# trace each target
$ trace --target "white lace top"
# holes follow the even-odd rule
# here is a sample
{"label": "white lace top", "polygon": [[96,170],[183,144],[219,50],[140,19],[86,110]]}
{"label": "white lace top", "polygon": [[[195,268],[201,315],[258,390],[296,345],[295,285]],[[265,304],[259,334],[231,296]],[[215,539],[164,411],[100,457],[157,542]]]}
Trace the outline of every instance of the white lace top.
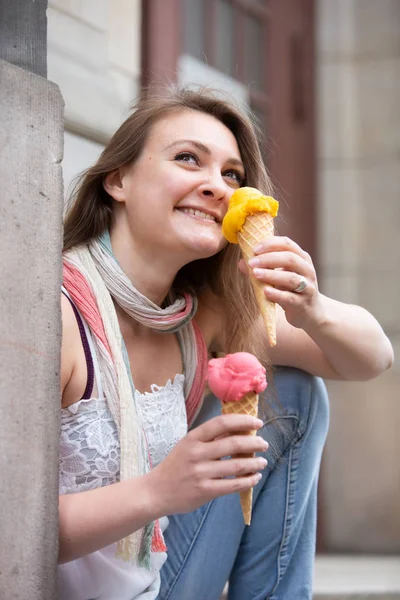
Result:
{"label": "white lace top", "polygon": [[[105,398],[84,399],[66,408],[61,410],[60,467],[59,493],[64,494],[92,489],[119,481],[119,443],[117,429]],[[152,460],[153,468],[160,463],[187,431],[186,411],[183,391],[184,375],[176,374],[173,383],[170,379],[163,388],[153,384],[150,392],[140,393],[136,390],[135,395],[147,439]]]}
{"label": "white lace top", "polygon": [[[120,453],[117,429],[102,393],[98,367],[89,332],[85,324],[94,364],[95,379],[100,397],[82,400],[61,411],[60,457],[59,462],[60,470],[59,493],[65,494],[93,489],[119,481],[119,463]],[[115,558],[116,543],[84,557],[59,566],[59,600],[154,600],[158,595],[160,583],[159,572],[167,557],[166,553],[153,553],[151,557],[151,571]],[[183,389],[184,375],[178,373],[173,381],[169,380],[163,388],[152,384],[151,391],[142,394],[136,391],[136,401],[149,446],[153,467],[163,460],[173,447],[187,432],[186,410]],[[165,531],[169,520],[165,517],[160,520],[161,529]]]}

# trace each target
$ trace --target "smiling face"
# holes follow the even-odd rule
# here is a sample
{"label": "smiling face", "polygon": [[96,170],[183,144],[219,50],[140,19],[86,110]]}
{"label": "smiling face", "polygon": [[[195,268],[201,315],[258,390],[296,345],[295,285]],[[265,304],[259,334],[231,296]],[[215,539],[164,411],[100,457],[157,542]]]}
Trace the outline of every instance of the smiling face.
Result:
{"label": "smiling face", "polygon": [[130,236],[134,247],[146,252],[149,256],[166,255],[179,266],[194,260],[211,256],[220,251],[226,244],[222,234],[221,223],[228,207],[230,195],[244,183],[245,174],[236,139],[230,130],[218,120],[207,114],[192,110],[185,109],[168,115],[155,123],[150,131],[142,152],[137,161],[131,166],[120,169],[118,176],[111,174],[106,178],[105,189],[117,202],[114,211],[113,227]]}

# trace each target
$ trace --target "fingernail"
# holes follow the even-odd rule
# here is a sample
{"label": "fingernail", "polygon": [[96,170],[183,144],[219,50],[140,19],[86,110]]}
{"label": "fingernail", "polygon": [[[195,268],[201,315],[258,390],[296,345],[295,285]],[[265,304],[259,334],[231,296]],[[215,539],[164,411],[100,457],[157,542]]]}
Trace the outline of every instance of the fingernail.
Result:
{"label": "fingernail", "polygon": [[256,473],[254,476],[254,477],[257,483],[258,482],[261,480],[262,476],[262,474],[260,473]]}
{"label": "fingernail", "polygon": [[262,244],[257,244],[253,249],[253,250],[255,254],[258,254],[264,251],[262,250],[264,249]]}
{"label": "fingernail", "polygon": [[262,458],[260,458],[260,464],[262,465],[261,468],[263,469],[267,466],[268,462],[266,459]]}
{"label": "fingernail", "polygon": [[263,270],[258,268],[254,268],[253,271],[253,275],[258,278],[259,276],[260,278],[263,274]]}
{"label": "fingernail", "polygon": [[260,419],[256,418],[255,420],[254,418],[254,428],[258,428],[257,429],[263,426],[263,421]]}
{"label": "fingernail", "polygon": [[253,257],[248,261],[248,265],[251,267],[255,267],[259,265],[260,263],[260,261],[258,257]]}

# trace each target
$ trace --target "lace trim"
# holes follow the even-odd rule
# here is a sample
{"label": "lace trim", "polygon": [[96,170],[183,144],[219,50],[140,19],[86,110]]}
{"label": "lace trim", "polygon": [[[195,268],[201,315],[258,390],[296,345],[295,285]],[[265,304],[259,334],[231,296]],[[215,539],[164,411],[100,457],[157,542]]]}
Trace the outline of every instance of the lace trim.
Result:
{"label": "lace trim", "polygon": [[172,383],[170,379],[164,387],[160,387],[154,384],[151,387],[152,392],[135,393],[137,403],[150,452],[153,467],[159,464],[169,453],[176,444],[187,432],[187,420],[186,409],[183,392],[184,378],[183,374],[177,374]]}
{"label": "lace trim", "polygon": [[[59,455],[60,477],[59,489],[61,494],[89,490],[119,481],[120,449],[117,428],[110,412],[105,398],[91,398],[81,400],[61,410],[60,451]],[[136,398],[152,459],[153,466],[157,465],[170,451],[173,447],[187,432],[186,410],[183,390],[184,378],[183,374],[177,374],[173,381],[169,380],[164,386],[151,385],[151,392],[140,393],[136,391]]]}

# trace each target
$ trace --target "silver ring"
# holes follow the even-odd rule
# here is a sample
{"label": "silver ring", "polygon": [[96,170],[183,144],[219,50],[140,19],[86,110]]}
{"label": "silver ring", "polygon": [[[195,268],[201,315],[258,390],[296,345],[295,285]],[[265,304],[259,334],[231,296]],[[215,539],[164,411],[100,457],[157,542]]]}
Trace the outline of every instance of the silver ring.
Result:
{"label": "silver ring", "polygon": [[306,279],[302,277],[300,280],[299,284],[292,292],[299,293],[303,292],[306,287],[307,287],[307,283]]}

